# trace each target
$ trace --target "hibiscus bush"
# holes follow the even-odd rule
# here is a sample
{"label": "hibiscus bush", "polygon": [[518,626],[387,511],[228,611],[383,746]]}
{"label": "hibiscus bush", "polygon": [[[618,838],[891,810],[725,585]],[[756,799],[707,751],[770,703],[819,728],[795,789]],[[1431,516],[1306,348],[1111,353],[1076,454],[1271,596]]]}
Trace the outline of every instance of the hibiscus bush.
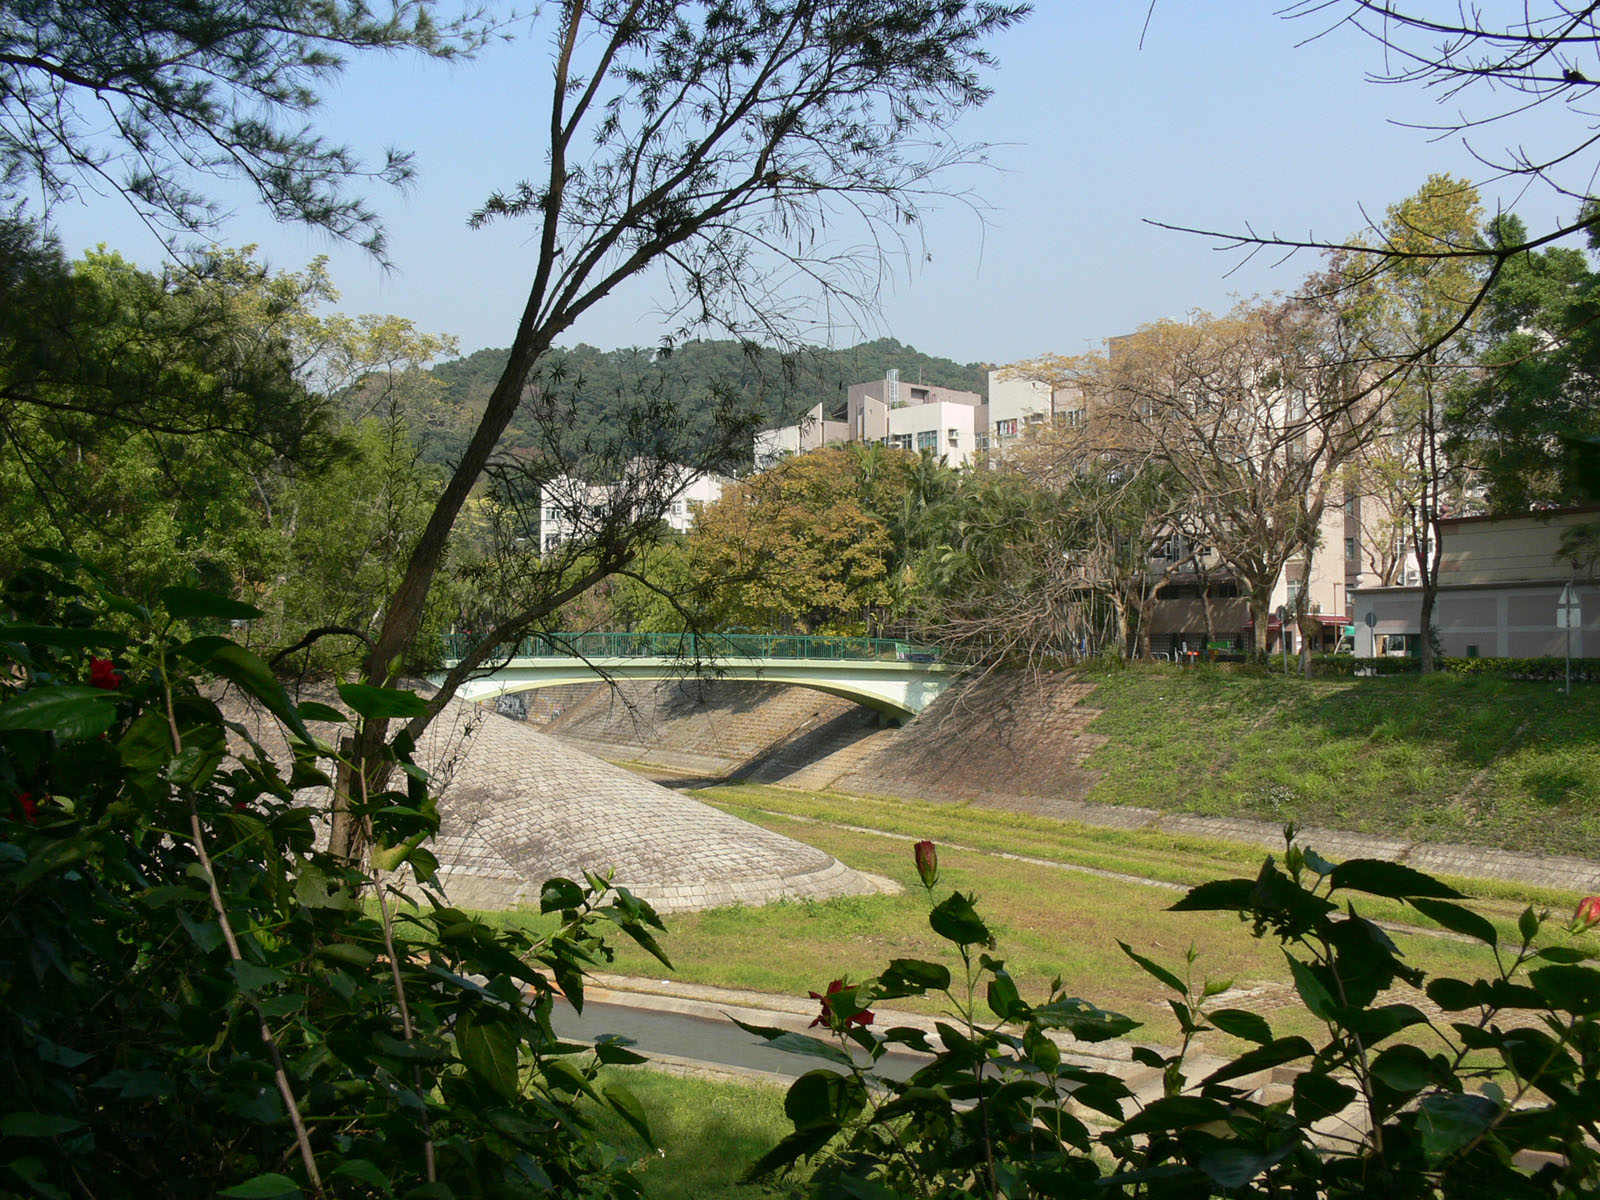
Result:
{"label": "hibiscus bush", "polygon": [[[610,956],[600,932],[609,926],[658,951],[652,910],[602,878],[546,883],[541,906],[561,922],[547,938],[493,929],[448,905],[437,891],[425,837],[438,826],[425,775],[399,744],[390,788],[358,799],[357,810],[390,869],[401,866],[418,899],[400,893],[397,875],[336,861],[317,849],[317,811],[296,798],[301,789],[326,786],[333,753],[306,724],[412,715],[421,701],[404,690],[342,687],[341,706],[293,702],[263,663],[221,632],[255,610],[187,587],[166,588],[153,608],[118,597],[81,564],[53,555],[9,581],[0,600],[0,1011],[0,1193],[52,1197],[636,1196],[625,1161],[596,1135],[595,1114],[606,1106],[649,1138],[639,1106],[624,1089],[600,1081],[602,1063],[641,1061],[618,1043],[576,1047],[554,1037],[549,1016],[558,991],[581,1006],[583,969]],[[240,691],[280,726],[292,755],[277,760],[217,705],[223,686]]]}
{"label": "hibiscus bush", "polygon": [[[1136,1023],[1065,994],[1058,979],[1042,1000],[1022,998],[970,896],[954,893],[931,904],[930,925],[953,946],[959,969],[926,960],[896,960],[873,979],[828,989],[819,1018],[831,1039],[746,1025],[773,1045],[829,1063],[798,1078],[785,1099],[794,1130],[753,1168],[755,1177],[813,1158],[812,1195],[885,1199],[893,1197],[1551,1197],[1600,1192],[1600,975],[1583,932],[1600,921],[1600,898],[1588,898],[1566,924],[1528,909],[1510,940],[1441,881],[1402,865],[1367,859],[1334,864],[1295,844],[1291,829],[1281,861],[1269,856],[1256,877],[1216,881],[1192,889],[1174,909],[1232,913],[1282,946],[1299,1001],[1323,1029],[1318,1039],[1278,1035],[1263,1014],[1218,1005],[1227,983],[1189,983],[1193,958],[1177,971],[1121,948],[1169,991],[1181,1041],[1175,1050],[1134,1049],[1133,1058],[1157,1084],[1136,1098],[1118,1075],[1073,1047],[1127,1035]],[[1498,970],[1486,979],[1422,978],[1390,934],[1357,909],[1366,896],[1402,902],[1449,933],[1491,946]],[[950,1010],[932,1038],[918,1028],[876,1028],[868,1006],[912,995],[943,997]],[[1224,1035],[1247,1048],[1196,1078],[1190,1050],[1201,1034]],[[909,1077],[894,1079],[877,1069],[900,1047],[926,1055]],[[932,845],[916,849],[918,873],[934,902],[938,873]]]}

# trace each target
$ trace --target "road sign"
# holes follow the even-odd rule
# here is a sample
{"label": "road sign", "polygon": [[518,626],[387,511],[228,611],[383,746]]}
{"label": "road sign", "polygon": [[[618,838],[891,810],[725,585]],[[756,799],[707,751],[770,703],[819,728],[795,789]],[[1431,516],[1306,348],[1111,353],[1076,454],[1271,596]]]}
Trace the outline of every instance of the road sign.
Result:
{"label": "road sign", "polygon": [[1581,628],[1582,623],[1580,602],[1572,584],[1568,583],[1564,587],[1557,602],[1555,627],[1559,629]]}

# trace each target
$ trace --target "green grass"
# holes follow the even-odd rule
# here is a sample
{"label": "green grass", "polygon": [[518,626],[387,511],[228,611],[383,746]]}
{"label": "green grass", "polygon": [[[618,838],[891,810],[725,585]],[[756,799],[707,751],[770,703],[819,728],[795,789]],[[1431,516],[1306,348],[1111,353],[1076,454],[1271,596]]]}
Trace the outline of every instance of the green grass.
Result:
{"label": "green grass", "polygon": [[[812,794],[744,785],[705,790],[698,795],[739,816],[825,850],[850,866],[900,882],[903,893],[671,915],[665,944],[679,980],[803,997],[835,978],[874,975],[896,957],[934,958],[956,967],[953,953],[927,926],[927,900],[917,883],[907,836],[929,837],[941,844],[941,895],[950,887],[979,894],[979,910],[998,938],[998,951],[1028,996],[1038,997],[1058,975],[1071,993],[1147,1023],[1137,1037],[1160,1044],[1177,1040],[1163,990],[1119,950],[1117,940],[1179,973],[1189,945],[1201,948],[1195,976],[1232,980],[1237,986],[1287,982],[1287,969],[1275,943],[1257,940],[1230,914],[1166,912],[1180,893],[1167,888],[1067,870],[1006,856],[1016,853],[1189,883],[1258,870],[1262,851],[1194,840],[1094,829],[956,805]],[[1492,971],[1492,954],[1480,945],[1404,933],[1398,935],[1412,962],[1430,974],[1477,976]],[[1518,912],[1530,902],[1565,915],[1576,899],[1561,892],[1499,885],[1466,885],[1474,904],[1509,936]],[[613,970],[661,978],[661,967],[632,946],[621,946]],[[1362,910],[1376,917],[1426,925],[1412,909],[1377,900]],[[1310,1016],[1297,1008],[1283,1012],[1280,1033],[1314,1033]]]}
{"label": "green grass", "polygon": [[1312,680],[1204,671],[1135,668],[1101,675],[1089,704],[1102,710],[1090,729],[1109,740],[1086,764],[1102,776],[1086,798],[1094,802],[1322,825],[1419,840],[1454,841],[1600,858],[1600,688],[1580,687],[1567,698],[1556,685],[1453,676]]}
{"label": "green grass", "polygon": [[757,1200],[801,1195],[799,1188],[788,1183],[767,1187],[737,1182],[751,1164],[794,1129],[783,1110],[783,1090],[775,1085],[683,1076],[646,1068],[612,1068],[607,1079],[620,1081],[641,1101],[660,1151],[643,1146],[620,1119],[606,1112],[600,1117],[603,1134],[636,1156],[634,1169],[646,1200]]}

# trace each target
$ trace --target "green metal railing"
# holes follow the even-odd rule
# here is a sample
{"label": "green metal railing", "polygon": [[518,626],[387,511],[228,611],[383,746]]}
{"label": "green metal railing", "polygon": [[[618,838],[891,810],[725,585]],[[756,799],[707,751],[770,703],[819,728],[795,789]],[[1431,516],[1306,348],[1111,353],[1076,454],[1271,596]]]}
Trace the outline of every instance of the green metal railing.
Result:
{"label": "green metal railing", "polygon": [[[731,658],[932,663],[938,660],[939,651],[896,639],[784,635],[657,633],[555,633],[527,637],[512,650],[510,657],[653,658],[686,660],[719,660]],[[469,639],[454,634],[447,639],[449,658],[458,660]]]}

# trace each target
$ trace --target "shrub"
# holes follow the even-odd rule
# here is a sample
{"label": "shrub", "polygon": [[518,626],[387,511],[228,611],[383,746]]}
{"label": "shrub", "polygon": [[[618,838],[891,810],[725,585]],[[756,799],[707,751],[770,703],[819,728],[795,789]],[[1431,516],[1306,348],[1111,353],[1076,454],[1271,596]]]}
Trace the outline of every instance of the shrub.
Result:
{"label": "shrub", "polygon": [[[344,709],[292,702],[259,658],[206,628],[249,617],[255,610],[186,587],[165,588],[154,611],[119,598],[67,559],[25,570],[6,587],[0,621],[0,965],[1,1191],[41,1195],[268,1196],[636,1195],[623,1162],[593,1134],[592,1105],[604,1102],[644,1132],[639,1106],[622,1090],[597,1083],[599,1064],[640,1060],[617,1044],[589,1051],[557,1041],[548,1020],[558,992],[581,1005],[583,968],[609,957],[598,928],[609,923],[654,949],[652,910],[601,878],[546,883],[540,904],[563,921],[546,939],[492,929],[447,905],[432,886],[436,864],[423,843],[438,825],[425,780],[401,741],[393,763],[398,784],[356,803],[390,871],[404,863],[425,897],[419,908],[398,891],[396,875],[333,860],[317,849],[314,812],[296,801],[295,789],[329,783],[319,763],[331,755],[304,723],[414,714],[422,701],[400,690],[342,687]],[[279,764],[219,710],[203,680],[227,681],[272,713],[293,746],[293,764]]]}
{"label": "shrub", "polygon": [[[1257,877],[1216,881],[1192,889],[1174,908],[1231,912],[1283,948],[1301,1005],[1322,1024],[1319,1040],[1276,1034],[1265,1016],[1216,1004],[1226,982],[1191,983],[1194,953],[1178,972],[1121,947],[1168,990],[1183,1042],[1172,1054],[1138,1047],[1134,1060],[1160,1072],[1161,1095],[1141,1105],[1117,1077],[1072,1063],[1051,1035],[1094,1041],[1123,1035],[1134,1023],[1065,994],[1059,979],[1041,1002],[1021,998],[970,895],[952,894],[931,907],[931,927],[956,947],[961,974],[933,961],[896,960],[860,985],[830,987],[819,1015],[832,1040],[745,1026],[773,1044],[830,1061],[834,1068],[807,1072],[791,1086],[785,1106],[795,1130],[755,1167],[757,1175],[814,1156],[813,1195],[893,1197],[1261,1196],[1524,1197],[1594,1194],[1600,1168],[1600,974],[1570,937],[1600,919],[1600,898],[1586,901],[1563,936],[1530,908],[1509,944],[1449,886],[1402,865],[1368,859],[1333,864],[1294,844],[1292,828],[1281,865],[1269,856]],[[1488,980],[1422,979],[1386,931],[1358,913],[1362,895],[1401,901],[1448,931],[1493,946],[1499,970]],[[912,1028],[874,1029],[869,1006],[902,996],[942,995],[952,1011],[935,1040]],[[1192,1078],[1188,1051],[1198,1034],[1227,1033],[1250,1047],[1199,1079]],[[904,1081],[882,1077],[872,1067],[897,1045],[925,1051],[927,1062]],[[1280,1098],[1261,1095],[1258,1081],[1280,1069],[1294,1078]],[[1424,989],[1443,1017],[1430,1018],[1401,986]],[[980,995],[995,1019],[979,1016]]]}

